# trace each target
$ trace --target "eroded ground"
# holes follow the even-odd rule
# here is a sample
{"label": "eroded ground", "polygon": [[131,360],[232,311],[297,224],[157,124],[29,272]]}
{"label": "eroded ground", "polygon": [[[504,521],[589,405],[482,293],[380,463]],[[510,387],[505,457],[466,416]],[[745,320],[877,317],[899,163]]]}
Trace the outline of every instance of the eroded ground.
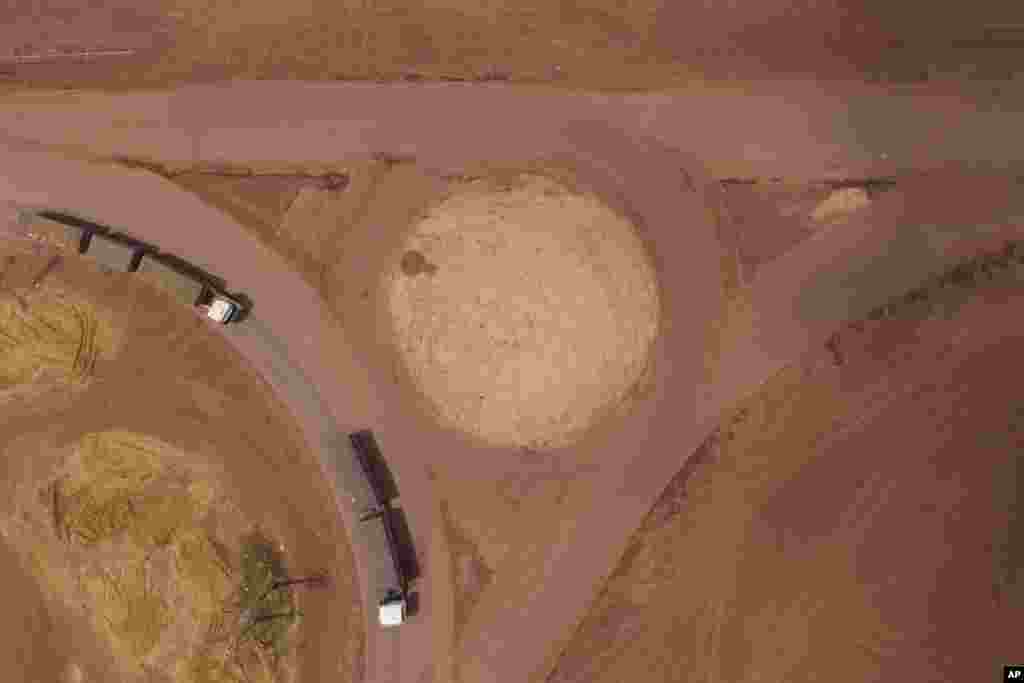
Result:
{"label": "eroded ground", "polygon": [[[76,3],[17,0],[2,11],[0,79],[18,88],[28,85],[119,88],[229,78],[340,80],[452,79],[529,81],[598,89],[651,89],[693,84],[704,78],[758,77],[787,74],[908,82],[951,77],[1011,79],[1020,57],[1020,10],[1013,2],[994,2],[985,8],[933,8],[925,25],[915,11],[888,3],[776,1],[743,6],[646,0],[633,3],[583,2],[466,2],[459,0],[387,2],[304,0],[283,4],[197,0],[101,0],[82,13]],[[92,51],[95,57],[51,57],[50,52],[81,53]]]}
{"label": "eroded ground", "polygon": [[[1010,250],[951,273],[922,292],[912,292],[900,306],[880,309],[774,379],[759,395],[736,408],[689,469],[672,484],[554,670],[553,680],[629,680],[636,670],[651,671],[651,680],[753,679],[755,675],[802,678],[839,659],[860,677],[899,671],[916,655],[958,650],[960,633],[946,611],[951,603],[974,610],[978,619],[999,619],[1016,595],[1014,558],[1008,558],[1006,512],[991,514],[942,485],[936,469],[951,469],[975,490],[995,489],[995,484],[948,455],[971,445],[953,441],[933,443],[934,461],[927,447],[906,443],[900,449],[919,456],[890,472],[891,460],[860,465],[858,453],[886,453],[903,423],[916,425],[908,433],[929,433],[949,421],[953,384],[928,387],[933,414],[910,414],[905,399],[952,364],[942,345],[957,339],[971,301],[983,301],[982,311],[1006,319],[1021,295],[1016,252]],[[409,160],[368,160],[347,169],[347,181],[281,176],[229,176],[197,172],[174,175],[172,180],[228,211],[304,275],[366,356],[387,364],[391,357],[380,341],[388,328],[380,274],[418,266],[403,262],[402,240],[413,221],[455,181],[426,171]],[[566,514],[566,500],[579,493],[577,468],[545,453],[523,452],[521,471],[490,488],[467,486],[456,469],[436,468],[430,473],[446,547],[446,567],[432,566],[454,593],[449,633],[438,636],[436,660],[448,662],[444,680],[458,680],[460,645],[480,599],[504,595],[502,564],[510,557],[527,556],[552,537],[538,532]],[[823,230],[842,230],[845,220],[872,205],[874,188],[769,186],[724,187],[718,237],[727,247],[721,266],[726,291],[738,302],[760,267]],[[909,569],[891,584],[881,577],[877,558],[892,550],[892,539],[877,529],[917,522],[932,524],[930,549],[904,564],[925,575],[935,573],[944,541],[963,546],[978,529],[994,530],[990,548],[982,548],[987,566],[963,559],[940,578],[944,588],[967,576],[978,608],[957,600],[930,602],[917,593],[885,610],[895,586],[914,585]],[[831,512],[833,528],[801,528],[802,502],[820,498],[819,487],[847,505]],[[963,383],[977,388],[964,405],[985,405],[984,386],[997,378],[992,365],[966,366]],[[885,483],[887,472],[905,488],[918,479],[926,483],[898,505]],[[995,469],[1016,477],[1005,443],[986,455]],[[967,671],[977,660],[955,657],[935,669],[951,676]],[[936,635],[931,639],[915,635],[928,629],[910,615],[916,611],[935,615]],[[823,462],[859,463],[841,477],[826,475]],[[876,441],[852,442],[865,414]],[[996,423],[966,422],[962,433],[1000,430]],[[756,233],[762,222],[780,226],[773,239]],[[862,555],[851,548],[863,538],[870,548]],[[934,523],[919,517],[922,509],[939,517]],[[998,353],[1012,355],[1012,344],[1001,346]]]}
{"label": "eroded ground", "polygon": [[[631,680],[638,670],[650,681],[720,680],[807,680],[840,669],[852,680],[889,680],[912,674],[924,680],[968,680],[1013,654],[1012,615],[1021,609],[1020,557],[1007,542],[1020,524],[1013,491],[1020,486],[1019,391],[1000,378],[1020,348],[1022,330],[1017,322],[1003,324],[1024,301],[1024,254],[1017,245],[962,265],[847,327],[819,349],[777,375],[754,396],[739,403],[669,486],[630,543],[629,549],[547,680],[554,682]],[[922,660],[930,661],[928,673],[918,669]]]}
{"label": "eroded ground", "polygon": [[[441,178],[409,161],[370,160],[350,167],[345,189],[320,187],[311,179],[262,176],[236,177],[199,173],[174,174],[174,181],[229,212],[293,265],[318,291],[352,336],[362,341],[362,350],[379,362],[390,362],[378,339],[390,334],[380,276],[416,265],[407,263],[401,246],[414,221],[464,178]],[[499,596],[503,590],[501,566],[504,558],[538,550],[538,544],[552,542],[534,531],[565,514],[565,503],[578,477],[577,467],[546,453],[524,453],[521,472],[486,490],[462,481],[459,472],[432,467],[431,475],[445,539],[444,566],[434,568],[452,595],[452,614],[437,617],[436,633],[450,629],[447,638],[437,638],[440,679],[457,678],[460,658],[458,648],[477,603],[486,592]],[[726,291],[734,291],[753,276],[757,263],[768,261],[823,228],[841,226],[847,215],[862,209],[869,200],[863,189],[842,189],[839,199],[833,198],[836,188],[822,185],[796,187],[769,185],[724,186],[719,221],[720,240],[733,248],[726,250],[722,265]],[[797,233],[771,236],[752,234],[773,211],[779,216],[774,223],[783,223],[787,215],[804,223]],[[554,166],[530,168],[572,183],[572,169]],[[517,170],[490,167],[466,173],[506,175]],[[737,216],[750,221],[750,225],[737,225]]]}
{"label": "eroded ground", "polygon": [[[2,570],[24,578],[23,609],[31,611],[27,632],[19,619],[3,622],[11,637],[25,640],[25,677],[11,680],[236,680],[209,663],[224,654],[199,646],[217,641],[217,631],[245,631],[245,641],[285,644],[277,662],[261,648],[232,645],[247,657],[246,674],[260,680],[319,680],[359,678],[363,644],[361,605],[348,542],[326,483],[286,410],[241,359],[191,311],[175,306],[163,294],[121,274],[105,274],[72,256],[47,269],[56,249],[4,248],[5,331],[19,330],[5,356],[5,382],[0,440],[4,443],[2,526],[11,557]],[[264,590],[277,578],[317,577],[317,581]],[[288,619],[263,619],[266,611],[297,613]],[[58,673],[43,677],[43,665]],[[268,541],[255,544],[253,533]]]}
{"label": "eroded ground", "polygon": [[[470,4],[444,0],[402,5],[308,0],[277,5],[178,0],[92,2],[87,18],[69,3],[14,3],[0,66],[0,87],[121,88],[223,78],[534,80],[574,88],[650,88],[695,85],[702,78],[805,72],[898,82],[921,81],[972,70],[984,79],[1013,77],[1009,66],[1020,61],[1012,30],[994,36],[979,25],[1013,23],[1005,11],[933,10],[925,22],[918,12],[876,3],[821,8],[775,3],[721,10],[654,1],[612,8],[607,3]],[[789,369],[733,417],[707,446],[706,464],[690,482],[674,482],[553,675],[554,680],[635,680],[638,670],[654,679],[799,677],[819,667],[827,656],[844,658],[856,674],[869,678],[898,642],[921,625],[899,620],[855,598],[863,597],[878,568],[850,570],[851,550],[837,540],[816,540],[812,550],[777,541],[797,524],[796,513],[777,501],[784,481],[798,481],[810,462],[839,457],[807,445],[836,427],[834,417],[859,414],[870,393],[859,383],[899,374],[876,357],[907,332],[894,321],[868,333],[871,358],[857,360],[856,344],[833,339],[819,357]],[[282,407],[275,405],[254,377],[239,375],[239,361],[184,312],[165,309],[150,295],[124,287],[123,279],[59,269],[55,284],[74,278],[74,290],[101,304],[119,339],[106,361],[100,353],[95,365],[96,381],[76,385],[73,392],[37,385],[5,396],[12,418],[0,426],[0,439],[11,438],[3,482],[51,482],[63,461],[58,456],[85,433],[122,428],[160,438],[201,463],[217,463],[226,495],[287,546],[296,573],[315,572],[327,565],[348,568],[344,535],[327,503],[281,494],[321,487],[319,501],[331,500],[294,430],[283,439]],[[448,181],[423,172],[412,164],[370,160],[351,168],[347,188],[327,179],[185,173],[174,180],[228,210],[303,273],[361,347],[373,357],[376,337],[382,328],[376,274],[401,264],[395,256],[402,230]],[[559,516],[577,474],[571,467],[538,453],[524,453],[522,474],[491,490],[468,489],[455,470],[433,473],[455,589],[451,641],[439,638],[439,661],[452,655],[484,592],[501,594],[501,562],[539,543],[534,532]],[[827,204],[830,187],[798,188],[766,201],[779,210],[771,219],[761,206],[763,188],[724,189],[764,242],[745,239],[722,261],[727,291],[751,282],[760,266],[821,229],[858,200]],[[302,633],[311,639],[301,647],[306,677],[312,680],[358,679],[361,615],[348,573],[325,600],[311,601]],[[33,652],[26,677],[74,675],[73,665],[108,681],[115,665],[85,636],[93,627],[84,622],[64,633],[54,623],[70,623],[59,607],[26,590],[15,606],[36,616],[35,627],[7,634]],[[78,62],[22,59],[57,45],[63,50],[131,52]],[[74,641],[73,651],[95,653],[77,665],[58,658],[46,663],[42,633],[51,645]],[[795,501],[824,484],[849,494],[849,483],[813,473],[796,485]],[[69,355],[61,333],[53,337],[60,367],[82,374],[77,350]],[[994,600],[1013,601],[1013,558],[1007,559]],[[45,265],[41,256],[18,258],[23,283]],[[856,471],[869,499],[885,486]],[[803,660],[794,644],[813,645],[823,660]],[[1006,528],[984,553],[1009,549]],[[953,495],[921,504],[954,507]],[[672,611],[658,612],[659,600],[669,594]],[[1011,467],[993,455],[992,462],[1013,478]],[[889,444],[869,443],[854,450],[884,450]],[[977,374],[997,379],[991,367],[977,367]],[[955,336],[947,327],[930,332],[942,338]],[[934,428],[935,416],[922,419],[921,430]],[[719,335],[737,334],[727,319]],[[646,647],[633,651],[627,642],[636,638]],[[934,643],[917,643],[922,656]],[[806,562],[794,573],[792,557]]]}
{"label": "eroded ground", "polygon": [[[469,176],[446,178],[421,168],[410,160],[368,160],[349,168],[346,189],[318,187],[311,179],[251,176],[243,178],[199,173],[174,174],[171,179],[209,202],[224,209],[285,258],[314,286],[368,360],[386,365],[394,361],[391,348],[382,342],[393,334],[388,307],[387,277],[406,271],[406,239],[417,219],[471,176],[487,174],[500,186],[503,179],[513,188],[519,171],[542,172],[572,186],[573,170],[559,165],[503,168],[498,165],[465,171]],[[562,502],[574,478],[574,467],[543,453],[523,455],[522,473],[490,487],[467,485],[456,471],[431,464],[432,494],[440,507],[438,516],[447,551],[431,557],[437,581],[446,582],[453,596],[450,630],[436,620],[436,661],[459,665],[456,651],[477,604],[486,591],[499,596],[505,590],[500,567],[504,558],[528,548],[538,549],[551,539],[539,540],[529,531],[552,515],[563,515]],[[409,384],[407,410],[423,410],[433,417],[431,404],[415,400],[416,389]],[[558,274],[551,274],[544,284],[555,292],[559,285]],[[571,220],[561,213],[559,220]]]}
{"label": "eroded ground", "polygon": [[[629,551],[551,674],[550,681],[630,681],[642,669],[653,680],[752,680],[759,676],[802,678],[838,662],[861,678],[902,671],[918,658],[949,651],[935,675],[962,675],[986,655],[971,656],[945,599],[928,600],[918,576],[931,576],[945,563],[945,546],[961,549],[937,581],[970,581],[978,619],[1002,620],[1020,592],[1015,559],[1006,541],[1017,465],[1007,441],[987,452],[995,478],[952,454],[968,451],[978,430],[1006,436],[1013,415],[980,425],[984,405],[1012,405],[1013,395],[986,397],[986,387],[998,382],[998,367],[1015,352],[1010,340],[981,365],[963,365],[956,374],[974,392],[960,399],[956,385],[933,381],[956,365],[951,353],[967,315],[1008,315],[1023,294],[1018,252],[1011,250],[984,257],[945,274],[833,337],[825,346],[779,374],[757,395],[739,405],[670,486],[632,542]],[[258,179],[247,180],[253,193],[273,205],[256,219],[235,214],[300,269],[353,330],[374,317],[375,275],[390,267],[402,268],[398,252],[359,239],[389,225],[399,235],[446,183],[409,165],[368,161],[364,167],[352,167],[348,191],[311,189],[301,204],[293,187],[273,197],[256,191]],[[482,595],[502,589],[502,560],[531,549],[540,538],[533,531],[561,512],[578,473],[544,454],[524,453],[522,474],[486,492],[462,485],[457,472],[432,470],[448,564],[441,572],[454,598],[449,621],[451,650],[437,651],[441,680],[459,680],[459,643]],[[889,184],[850,186],[762,184],[723,185],[718,235],[727,248],[722,265],[726,289],[737,302],[760,267],[822,230],[837,229],[870,204]],[[875,559],[892,552],[885,526],[910,525],[936,535],[890,584]],[[239,205],[244,190],[224,194],[223,179],[192,177],[189,187],[223,206]],[[834,526],[810,532],[797,528],[804,509],[832,500]],[[901,429],[919,435],[949,424],[968,441],[939,441],[930,447],[898,440]],[[986,494],[963,499],[966,489],[991,492],[1000,502],[992,511]],[[861,444],[854,439],[866,419],[875,441]],[[345,258],[350,253],[374,255],[359,267]],[[924,393],[926,411],[915,415],[909,405]],[[989,539],[978,553],[970,545],[980,533]],[[950,490],[944,472],[956,472],[960,485]],[[956,422],[954,404],[966,407],[965,422]],[[869,463],[866,453],[895,454]],[[915,596],[895,601],[892,590]],[[915,611],[935,617],[922,623]]]}

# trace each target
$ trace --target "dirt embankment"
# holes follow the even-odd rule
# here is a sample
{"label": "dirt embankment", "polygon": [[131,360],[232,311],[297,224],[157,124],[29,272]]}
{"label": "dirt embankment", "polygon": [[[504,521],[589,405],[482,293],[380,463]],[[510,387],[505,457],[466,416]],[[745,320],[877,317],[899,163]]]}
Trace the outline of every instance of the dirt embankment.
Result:
{"label": "dirt embankment", "polygon": [[775,376],[757,394],[733,407],[715,432],[665,490],[549,677],[550,682],[623,680],[642,669],[650,681],[800,679],[839,669],[854,679],[898,678],[930,658],[926,680],[966,679],[1012,653],[1010,617],[1020,606],[1020,559],[1006,540],[1016,527],[1012,490],[1019,486],[1019,391],[999,378],[1020,347],[1024,332],[1011,313],[1024,299],[1024,248],[1012,245],[966,262],[844,328],[823,346]]}
{"label": "dirt embankment", "polygon": [[0,13],[0,82],[12,86],[134,88],[179,82],[235,78],[326,80],[501,80],[550,83],[556,87],[631,90],[691,85],[703,78],[726,79],[792,75],[905,83],[944,78],[1013,78],[1011,65],[1019,62],[1019,19],[1010,3],[986,16],[952,8],[930,13],[926,28],[915,12],[876,0],[852,8],[794,0],[772,0],[738,12],[727,4],[666,2],[659,0],[615,4],[593,0],[568,2],[427,0],[408,2],[298,0],[286,5],[190,0],[104,0],[90,4],[87,12],[67,0],[39,5],[28,0],[14,0]]}

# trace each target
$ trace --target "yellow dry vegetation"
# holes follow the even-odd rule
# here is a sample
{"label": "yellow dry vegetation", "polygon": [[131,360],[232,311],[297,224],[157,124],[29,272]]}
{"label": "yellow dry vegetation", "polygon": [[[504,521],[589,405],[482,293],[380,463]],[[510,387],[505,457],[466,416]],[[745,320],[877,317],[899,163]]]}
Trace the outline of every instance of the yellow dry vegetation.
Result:
{"label": "yellow dry vegetation", "polygon": [[80,472],[68,481],[60,482],[55,501],[62,512],[58,516],[63,535],[89,545],[98,543],[131,528],[136,539],[144,531],[167,528],[157,510],[153,510],[151,505],[140,508],[137,499],[144,488],[158,477],[162,470],[157,453],[160,444],[140,435],[116,431],[84,435],[79,445]]}
{"label": "yellow dry vegetation", "polygon": [[56,299],[37,301],[25,306],[9,302],[0,302],[0,388],[32,382],[41,371],[67,382],[79,382],[91,376],[98,356],[111,350],[112,338],[110,329],[100,321],[94,309],[87,304]]}
{"label": "yellow dry vegetation", "polygon": [[[289,588],[274,588],[274,582],[287,574],[274,542],[258,534],[243,543],[239,573],[232,568],[231,551],[208,531],[207,516],[217,497],[213,482],[192,478],[169,457],[173,448],[159,440],[131,432],[115,430],[84,435],[77,445],[76,454],[61,477],[52,483],[45,494],[59,538],[89,552],[90,568],[80,583],[93,608],[99,630],[106,633],[119,656],[134,669],[165,658],[169,647],[181,653],[170,673],[178,683],[232,683],[243,680],[272,682],[278,669],[275,658],[284,652],[288,630],[297,617]],[[168,566],[153,562],[159,556],[169,558]],[[181,643],[181,625],[191,636]]]}
{"label": "yellow dry vegetation", "polygon": [[231,591],[231,566],[218,548],[215,541],[206,534],[196,529],[190,529],[178,537],[175,547],[177,568],[191,595],[197,596],[192,608],[194,618],[215,628],[222,619],[222,605],[225,598]]}
{"label": "yellow dry vegetation", "polygon": [[258,649],[251,648],[246,651],[248,664],[244,668],[231,663],[232,659],[238,660],[231,647],[211,648],[194,657],[186,664],[182,666],[175,678],[176,683],[275,683],[274,667]]}
{"label": "yellow dry vegetation", "polygon": [[190,662],[181,667],[175,679],[178,683],[240,683],[244,680],[240,674],[225,664],[225,657],[211,652],[205,652],[193,658]]}
{"label": "yellow dry vegetation", "polygon": [[[183,683],[239,680],[230,661],[232,628],[230,601],[235,583],[228,550],[211,536],[203,524],[217,493],[211,482],[189,479],[167,459],[172,447],[158,440],[134,432],[114,431],[86,434],[77,445],[77,457],[65,475],[53,484],[51,502],[59,537],[96,553],[97,559],[111,548],[117,548],[117,561],[101,560],[82,582],[101,630],[107,633],[116,651],[131,665],[142,665],[147,656],[161,649],[165,631],[178,620],[189,620],[205,641],[191,643],[193,656],[182,659],[174,674]],[[155,580],[149,559],[157,551],[170,552],[172,573]],[[184,606],[173,604],[172,595],[187,597]]]}
{"label": "yellow dry vegetation", "polygon": [[107,572],[86,579],[84,584],[96,607],[98,616],[109,633],[114,647],[123,657],[139,660],[151,652],[157,644],[163,631],[171,621],[167,603],[151,586],[145,563],[138,563],[119,571]]}

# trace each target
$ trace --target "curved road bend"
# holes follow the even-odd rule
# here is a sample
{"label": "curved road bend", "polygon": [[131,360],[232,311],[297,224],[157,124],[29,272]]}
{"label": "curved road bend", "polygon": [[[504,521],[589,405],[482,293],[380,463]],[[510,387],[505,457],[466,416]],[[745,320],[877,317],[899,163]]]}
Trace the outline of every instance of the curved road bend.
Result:
{"label": "curved road bend", "polygon": [[[10,147],[0,150],[6,172],[0,179],[0,202],[4,202],[8,236],[23,232],[12,209],[18,206],[61,208],[102,223],[118,227],[221,275],[231,284],[245,289],[258,303],[253,316],[243,324],[218,328],[274,389],[280,399],[290,407],[329,480],[340,486],[332,459],[339,454],[334,447],[348,432],[373,424],[372,392],[359,385],[361,371],[354,359],[341,373],[323,363],[312,339],[324,336],[317,294],[231,220],[153,174],[62,159],[39,150]],[[421,594],[419,615],[401,628],[384,634],[376,622],[375,609],[363,609],[367,631],[366,680],[386,682],[415,681],[432,668],[429,595]],[[394,470],[418,548],[426,548],[431,521],[428,485],[411,479],[400,467]],[[365,549],[352,532],[354,519],[339,498],[338,507],[351,538],[365,606],[372,603],[372,585],[365,573]],[[346,358],[343,340],[334,339],[340,357]],[[353,401],[352,396],[367,397],[367,402]],[[287,331],[280,338],[275,330]]]}
{"label": "curved road bend", "polygon": [[[149,174],[59,159],[36,147],[14,144],[5,152],[9,177],[0,181],[0,198],[12,197],[31,204],[58,205],[132,231],[223,275],[232,285],[250,291],[268,325],[288,341],[297,365],[310,377],[326,379],[318,384],[326,397],[325,384],[346,395],[328,404],[341,428],[380,421],[394,427],[419,426],[385,414],[387,391],[377,398],[370,375],[356,361],[343,336],[319,315],[317,300],[285,267],[228,218]],[[778,365],[797,356],[812,339],[842,322],[842,315],[820,312],[845,310],[850,292],[842,274],[863,272],[863,261],[849,259],[842,232],[828,231],[798,247],[758,275],[753,292],[758,339],[772,341],[763,345],[751,342],[726,355],[741,369],[696,402],[695,424],[677,433],[676,448],[642,467],[620,469],[627,475],[614,487],[603,492],[627,504],[619,522],[627,535],[677,467],[700,441],[722,403],[757,387]],[[544,577],[553,579],[531,589],[543,595],[532,602],[538,609],[482,611],[478,631],[492,642],[478,640],[470,670],[482,675],[472,680],[524,680],[538,669],[552,642],[547,635],[560,636],[579,612],[552,612],[543,598],[592,578],[594,585],[617,556],[619,537],[599,551],[580,534],[557,546],[562,552],[548,558]],[[404,505],[409,506],[417,546],[426,547],[430,505],[414,503],[429,490],[415,462],[417,456],[383,445],[390,457],[393,452]],[[576,136],[598,169],[632,200],[647,168],[642,159],[622,159],[619,150],[607,151],[599,136]],[[883,254],[896,228],[914,217],[909,200],[901,207],[897,198],[878,203],[857,247],[864,254]],[[402,641],[401,680],[416,681],[429,668],[428,633],[414,644]],[[426,142],[413,150],[426,163],[455,164],[453,154],[495,156],[499,142],[467,151],[457,136],[438,160],[424,154],[437,148],[437,142]],[[820,270],[836,273],[815,304],[799,297],[807,280]],[[934,235],[962,232],[962,211],[922,232],[918,246],[934,243]],[[248,149],[260,149],[261,138],[285,135],[277,128],[247,128]],[[569,559],[586,550],[610,561],[583,566]],[[550,131],[544,139],[566,150],[570,136]],[[330,356],[326,361],[317,351],[316,339],[329,340]],[[919,199],[944,181],[940,179],[915,191]],[[956,244],[960,250],[989,237],[988,233]],[[707,251],[689,254],[681,268],[708,255]],[[273,159],[304,161],[302,144],[296,154]],[[411,664],[410,648],[422,649],[424,657]],[[1010,219],[999,224],[1009,233],[1020,228]],[[318,152],[344,157],[344,147]],[[126,207],[123,196],[138,197],[141,201]],[[348,417],[336,415],[342,405],[352,410]],[[398,444],[401,436],[388,432],[385,439]],[[437,437],[435,447],[452,445]],[[148,211],[152,206],[162,207],[158,216]],[[132,144],[116,153],[132,154]],[[156,126],[157,138],[168,130]],[[423,452],[437,452],[425,442]],[[948,158],[959,160],[953,148]],[[345,120],[335,124],[345,131]],[[957,195],[970,204],[969,195]]]}
{"label": "curved road bend", "polygon": [[358,521],[345,501],[356,483],[344,480],[352,468],[335,464],[337,459],[351,457],[347,430],[340,429],[318,390],[316,382],[311,381],[290,357],[287,346],[262,319],[252,316],[241,324],[218,327],[229,341],[270,385],[279,399],[289,407],[311,446],[318,454],[320,463],[336,489],[336,502],[349,534],[364,607],[364,625],[367,635],[366,680],[390,683],[401,681],[402,653],[395,648],[422,638],[430,626],[427,615],[413,620],[398,629],[383,631],[377,622],[375,606],[379,592],[375,576],[368,574],[367,568],[375,565],[367,557],[368,549],[358,528]]}

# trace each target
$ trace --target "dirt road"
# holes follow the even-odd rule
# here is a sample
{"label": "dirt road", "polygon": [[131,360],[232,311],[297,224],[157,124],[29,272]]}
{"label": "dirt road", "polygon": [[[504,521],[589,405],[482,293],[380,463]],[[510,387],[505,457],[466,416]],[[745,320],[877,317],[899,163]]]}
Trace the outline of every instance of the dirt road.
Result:
{"label": "dirt road", "polygon": [[[66,153],[155,159],[159,161],[299,165],[379,152],[413,155],[426,166],[448,171],[484,158],[512,160],[548,155],[570,157],[582,171],[582,180],[635,220],[652,251],[663,294],[665,328],[655,347],[651,388],[633,413],[603,428],[563,455],[569,461],[590,466],[586,494],[567,502],[566,515],[548,530],[552,543],[510,562],[502,571],[521,580],[499,596],[483,596],[461,646],[464,681],[525,681],[537,676],[621,553],[623,544],[664,485],[701,441],[724,404],[755,388],[780,366],[823,338],[852,313],[911,284],[922,270],[907,274],[889,260],[868,268],[872,256],[885,254],[898,226],[923,220],[932,225],[905,238],[904,253],[928,256],[922,268],[1021,228],[1010,221],[991,231],[968,232],[961,221],[995,198],[1013,207],[1010,184],[979,200],[962,198],[956,211],[910,212],[922,203],[895,195],[851,230],[823,232],[759,271],[751,290],[750,332],[737,346],[723,351],[718,375],[705,367],[705,330],[720,313],[719,243],[704,205],[710,174],[825,175],[941,166],[946,162],[1019,158],[1009,135],[1001,149],[970,149],[956,130],[927,148],[904,126],[890,137],[872,115],[858,120],[857,106],[802,90],[811,113],[793,99],[756,104],[746,95],[723,93],[706,101],[694,96],[627,98],[516,93],[492,88],[334,86],[290,84],[239,84],[234,88],[187,88],[172,94],[27,96],[13,99],[1,115],[10,141],[3,144],[0,201],[64,208],[129,231],[218,274],[256,301],[254,314],[266,333],[227,337],[287,396],[301,384],[291,367],[302,373],[314,390],[292,403],[312,445],[322,441],[329,419],[339,431],[372,425],[393,468],[418,548],[428,548],[435,510],[427,468],[432,462],[459,469],[468,481],[495,482],[520,468],[520,453],[482,448],[458,435],[439,431],[422,412],[410,409],[408,395],[387,366],[370,364],[297,275],[227,216],[151,173],[112,164],[70,160]],[[432,671],[431,595],[423,591],[420,616],[399,634],[368,633],[368,680],[428,681]],[[909,99],[901,105],[938,125],[964,104]],[[868,299],[850,300],[852,277],[887,277],[887,287],[867,290]],[[951,191],[953,180],[924,178],[906,192]],[[1009,119],[977,110],[972,120],[995,130]],[[721,119],[738,123],[745,117],[762,122],[760,129],[722,128]],[[884,148],[900,150],[881,160]]]}
{"label": "dirt road", "polygon": [[[226,337],[254,366],[285,404],[290,406],[325,468],[325,475],[337,489],[337,501],[345,500],[351,486],[343,479],[348,469],[333,465],[337,457],[350,457],[346,443],[348,433],[365,426],[349,421],[343,429],[333,415],[328,401],[338,406],[338,397],[345,395],[346,387],[343,381],[328,387],[326,397],[319,392],[320,383],[312,380],[291,357],[285,335],[280,335],[261,319],[252,317],[242,325],[221,328]],[[368,635],[366,670],[367,680],[386,682],[408,680],[400,675],[404,668],[411,668],[415,671],[429,670],[429,631],[431,624],[428,611],[421,609],[417,617],[398,629],[388,632],[382,631],[377,622],[375,603],[378,592],[367,572],[375,563],[366,556],[368,551],[357,528],[358,520],[352,517],[349,505],[339,504],[338,509],[349,531],[364,605],[365,627]],[[408,498],[416,501],[418,491],[414,490]]]}
{"label": "dirt road", "polygon": [[[16,206],[66,206],[114,225],[132,225],[132,233],[218,273],[232,283],[263,281],[265,287],[245,287],[257,303],[251,325],[222,329],[229,341],[237,347],[291,407],[311,447],[325,457],[323,449],[341,434],[380,423],[373,417],[381,409],[362,374],[357,357],[344,353],[345,341],[331,331],[314,292],[230,219],[150,173],[64,160],[60,156],[11,146],[3,153],[17,170],[0,181],[6,217],[16,221]],[[374,609],[367,610],[367,679],[384,681],[415,680],[431,667],[429,594],[420,599],[420,616],[397,633],[389,636],[383,652]],[[429,492],[421,471],[405,467],[396,472],[403,495],[402,504],[413,521],[417,547],[426,547],[431,526]],[[157,220],[149,208],[170,199],[175,220]],[[364,596],[367,592],[360,544],[353,544]],[[22,232],[16,222],[3,231],[11,236]],[[333,480],[329,459],[324,460],[325,476]],[[121,202],[124,191],[139,201]],[[341,360],[341,367],[330,367],[328,360]],[[211,243],[207,229],[218,233]],[[385,452],[393,452],[384,440]]]}
{"label": "dirt road", "polygon": [[66,147],[69,151],[102,158],[121,157],[187,167],[229,164],[258,167],[343,165],[348,158],[376,153],[415,158],[439,169],[458,167],[473,158],[514,159],[566,151],[562,130],[567,122],[594,120],[645,136],[700,159],[716,177],[780,177],[817,180],[828,177],[874,177],[939,168],[953,161],[1000,169],[1024,157],[1024,145],[1015,135],[1017,118],[1024,105],[1024,90],[1007,86],[1000,107],[983,104],[939,86],[897,88],[858,84],[771,81],[644,94],[616,95],[565,92],[546,87],[445,83],[422,84],[312,83],[268,81],[186,86],[176,90],[118,94],[67,91],[14,93],[0,98],[0,127],[8,137]]}
{"label": "dirt road", "polygon": [[[996,0],[974,5],[933,8],[924,19],[918,10],[876,0],[855,3],[796,0],[765,0],[754,5],[657,0],[617,3],[595,0],[555,3],[538,0],[407,0],[400,2],[298,0],[282,5],[231,0],[92,0],[85,9],[71,0],[10,0],[0,11],[0,82],[25,87],[143,88],[215,79],[369,80],[505,79],[514,82],[545,82],[559,88],[654,90],[711,79],[756,80],[781,74],[824,80],[915,82],[943,79],[1011,79],[1020,58],[1020,4]],[[72,51],[134,49],[132,57],[73,58],[65,55]]]}

